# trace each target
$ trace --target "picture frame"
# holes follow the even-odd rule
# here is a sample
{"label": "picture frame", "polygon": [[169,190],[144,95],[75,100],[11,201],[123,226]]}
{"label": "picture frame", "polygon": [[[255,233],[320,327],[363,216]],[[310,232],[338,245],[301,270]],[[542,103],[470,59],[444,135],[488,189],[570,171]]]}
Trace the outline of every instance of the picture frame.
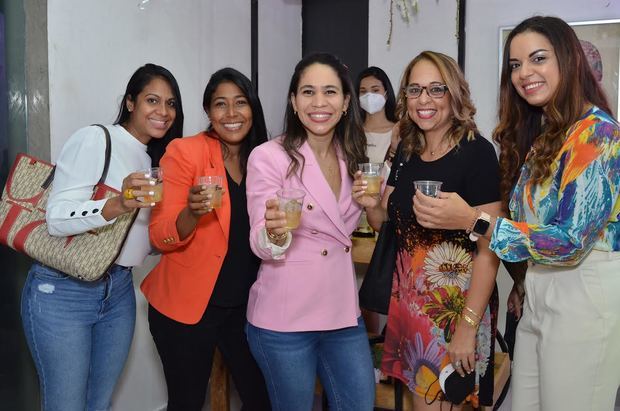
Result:
{"label": "picture frame", "polygon": [[[581,41],[589,61],[593,67],[594,73],[608,97],[610,107],[616,118],[620,118],[620,19],[608,19],[606,20],[599,20],[568,22],[572,27]],[[499,28],[498,51],[498,84],[501,77],[501,73],[503,50],[507,36],[515,26],[504,26]]]}

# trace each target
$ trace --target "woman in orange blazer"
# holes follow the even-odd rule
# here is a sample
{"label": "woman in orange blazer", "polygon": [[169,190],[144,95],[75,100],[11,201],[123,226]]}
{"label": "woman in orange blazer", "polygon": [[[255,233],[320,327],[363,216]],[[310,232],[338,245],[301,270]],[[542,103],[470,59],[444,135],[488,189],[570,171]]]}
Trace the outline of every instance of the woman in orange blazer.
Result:
{"label": "woman in orange blazer", "polygon": [[[214,350],[217,345],[230,370],[243,404],[243,410],[270,410],[269,400],[262,375],[249,350],[244,330],[249,289],[256,278],[260,260],[252,253],[249,242],[249,219],[247,209],[245,181],[247,160],[252,148],[266,141],[266,128],[259,98],[250,81],[242,73],[227,67],[213,74],[204,92],[203,105],[211,123],[207,131],[194,136],[181,139],[170,145],[161,161],[164,170],[163,199],[153,211],[150,226],[151,243],[162,252],[161,260],[140,285],[149,303],[149,327],[162,362],[168,391],[168,411],[202,410],[211,369]],[[199,176],[222,176],[222,199],[220,207],[212,208],[212,195],[205,191],[207,187],[196,183]]]}

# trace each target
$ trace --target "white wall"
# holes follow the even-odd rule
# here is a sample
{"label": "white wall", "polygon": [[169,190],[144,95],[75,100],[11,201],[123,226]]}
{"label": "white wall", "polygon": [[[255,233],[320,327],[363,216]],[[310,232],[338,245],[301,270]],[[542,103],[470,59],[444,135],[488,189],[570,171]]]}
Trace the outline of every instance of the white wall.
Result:
{"label": "white wall", "polygon": [[114,120],[128,79],[137,68],[147,62],[163,65],[175,75],[180,87],[184,106],[186,135],[193,134],[206,127],[207,119],[202,109],[202,93],[211,73],[222,66],[231,65],[249,76],[250,72],[250,6],[246,0],[207,1],[195,0],[150,0],[141,11],[137,6],[139,0],[48,0],[48,32],[49,54],[51,157],[54,161],[65,140],[78,128],[95,122],[110,123]]}
{"label": "white wall", "polygon": [[386,72],[395,90],[399,87],[401,77],[406,66],[416,55],[425,50],[432,50],[448,54],[456,59],[458,43],[455,36],[456,28],[456,2],[452,0],[448,1],[439,1],[421,0],[418,4],[418,13],[410,17],[410,22],[406,23],[401,17],[399,10],[395,4],[393,12],[393,29],[391,41],[391,46],[386,44],[389,31],[390,13],[389,0],[369,0],[369,29],[368,64],[380,67]]}
{"label": "white wall", "polygon": [[301,30],[302,26],[301,13],[301,0],[260,0],[259,4],[259,77],[258,82],[259,94],[264,111],[268,129],[272,138],[282,133],[284,113],[287,99],[288,85],[295,66],[301,58]]}

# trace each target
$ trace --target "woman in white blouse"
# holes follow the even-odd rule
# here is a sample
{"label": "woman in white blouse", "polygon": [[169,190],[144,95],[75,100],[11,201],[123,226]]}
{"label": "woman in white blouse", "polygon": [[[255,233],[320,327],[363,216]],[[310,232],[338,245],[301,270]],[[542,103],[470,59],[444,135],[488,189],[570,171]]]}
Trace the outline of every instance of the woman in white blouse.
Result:
{"label": "woman in white blouse", "polygon": [[116,217],[140,208],[116,262],[99,281],[83,282],[45,265],[33,263],[23,290],[21,312],[25,335],[39,376],[42,411],[109,410],[111,396],[128,354],[135,324],[135,299],[131,268],[141,264],[149,251],[148,224],[150,209],[154,204],[140,201],[147,193],[139,190],[141,186],[150,184],[143,173],[136,172],[156,165],[171,139],[182,136],[183,114],[178,84],[172,74],[161,66],[146,64],[135,72],[128,83],[115,124],[107,126],[111,139],[111,154],[109,170],[104,183],[120,192],[133,194],[100,200],[91,200],[92,188],[98,182],[104,166],[106,141],[104,132],[100,127],[91,126],[80,129],[69,138],[58,157],[53,185],[47,205],[46,219],[50,235],[69,236],[114,223]]}

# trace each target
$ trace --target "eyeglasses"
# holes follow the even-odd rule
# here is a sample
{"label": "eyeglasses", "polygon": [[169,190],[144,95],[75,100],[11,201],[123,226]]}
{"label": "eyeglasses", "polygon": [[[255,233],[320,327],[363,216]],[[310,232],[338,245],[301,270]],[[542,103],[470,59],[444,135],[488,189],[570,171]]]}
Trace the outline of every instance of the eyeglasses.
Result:
{"label": "eyeglasses", "polygon": [[422,92],[426,90],[428,96],[432,98],[442,98],[446,93],[449,90],[447,85],[443,84],[432,84],[428,86],[410,85],[405,87],[404,92],[407,98],[411,98],[415,99],[421,96]]}

